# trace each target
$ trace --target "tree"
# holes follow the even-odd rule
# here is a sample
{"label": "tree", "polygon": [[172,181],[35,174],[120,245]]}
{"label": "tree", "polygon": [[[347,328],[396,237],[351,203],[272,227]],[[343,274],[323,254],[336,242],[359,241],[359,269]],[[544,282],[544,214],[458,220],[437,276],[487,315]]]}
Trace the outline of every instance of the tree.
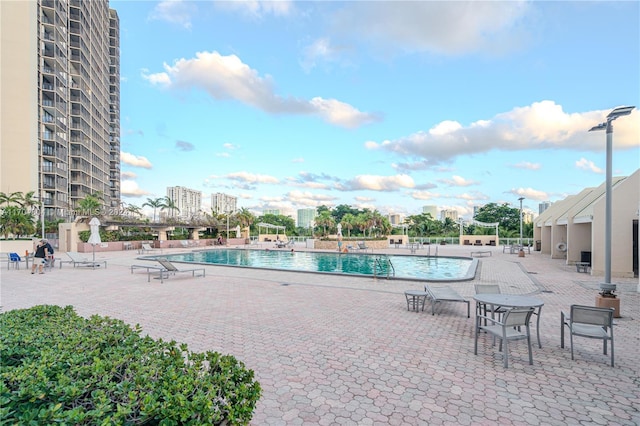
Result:
{"label": "tree", "polygon": [[156,222],[156,212],[158,208],[162,208],[164,205],[163,200],[164,202],[164,198],[154,198],[156,199],[147,198],[146,202],[142,204],[142,208],[143,207],[147,206],[153,208],[153,222]]}
{"label": "tree", "polygon": [[23,235],[30,235],[35,233],[34,219],[31,213],[27,213],[23,208],[15,205],[11,205],[4,208],[0,217],[0,225],[1,231],[5,238],[5,239],[12,235],[14,239]]}
{"label": "tree", "polygon": [[247,209],[245,208],[241,208],[239,212],[236,215],[239,222],[242,228],[249,227],[256,221],[256,216]]}
{"label": "tree", "polygon": [[19,202],[22,198],[22,193],[20,192],[14,192],[9,194],[1,192],[0,193],[0,205],[6,205],[19,204]]}
{"label": "tree", "polygon": [[515,208],[511,207],[506,203],[499,205],[495,203],[489,203],[479,209],[474,217],[475,220],[487,223],[499,222],[500,232],[501,235],[506,235],[516,230],[519,235],[520,212],[519,208]]}
{"label": "tree", "polygon": [[332,216],[330,210],[323,210],[316,216],[315,221],[316,225],[323,228],[322,236],[328,235],[327,228],[331,228],[331,227],[335,226],[335,221]]}
{"label": "tree", "polygon": [[355,227],[356,221],[356,217],[355,215],[351,213],[346,213],[342,218],[341,222],[340,222],[343,228],[347,230],[348,237],[350,238],[351,236],[351,230]]}
{"label": "tree", "polygon": [[165,196],[162,200],[160,207],[161,211],[166,210],[164,209],[171,210],[176,210],[178,213],[180,210],[175,203],[169,196]]}
{"label": "tree", "polygon": [[86,216],[100,215],[100,207],[102,206],[101,195],[100,191],[95,193],[88,195],[78,202],[77,206],[80,210],[81,215]]}

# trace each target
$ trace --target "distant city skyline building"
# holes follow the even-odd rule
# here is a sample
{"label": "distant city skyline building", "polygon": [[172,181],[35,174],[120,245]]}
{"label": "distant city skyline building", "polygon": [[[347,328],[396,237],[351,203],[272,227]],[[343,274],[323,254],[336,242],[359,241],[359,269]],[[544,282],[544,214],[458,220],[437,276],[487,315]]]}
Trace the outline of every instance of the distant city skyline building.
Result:
{"label": "distant city skyline building", "polygon": [[272,215],[279,215],[281,214],[279,209],[267,209],[263,210],[263,215],[271,214]]}
{"label": "distant city skyline building", "polygon": [[199,191],[180,186],[176,186],[172,187],[167,187],[167,196],[174,203],[178,210],[172,209],[167,209],[167,217],[175,217],[187,220],[200,214],[202,202],[202,193]]}
{"label": "distant city skyline building", "polygon": [[0,82],[3,107],[0,111],[2,154],[0,158],[0,192],[32,192],[44,207],[44,220],[72,219],[79,202],[91,194],[98,197],[108,213],[119,208],[121,203],[120,148],[120,61],[119,18],[117,12],[109,7],[109,0],[79,1],[36,0],[32,1],[3,1],[1,6],[0,25],[2,73]]}
{"label": "distant city skyline building", "polygon": [[315,219],[317,215],[317,210],[314,208],[307,208],[303,209],[297,209],[297,226],[303,228],[312,228],[315,224]]}
{"label": "distant city skyline building", "polygon": [[424,205],[422,211],[424,214],[428,214],[427,213],[431,215],[433,219],[437,219],[437,210],[438,212],[437,206],[433,205]]}
{"label": "distant city skyline building", "polygon": [[387,216],[388,219],[391,225],[400,225],[404,219],[402,215],[397,213],[389,213]]}
{"label": "distant city skyline building", "polygon": [[524,210],[522,214],[523,216],[523,223],[532,223],[534,219],[534,213],[525,211]]}
{"label": "distant city skyline building", "polygon": [[539,209],[538,214],[541,214],[550,207],[552,203],[549,201],[546,201],[539,203]]}
{"label": "distant city skyline building", "polygon": [[219,214],[224,214],[236,211],[237,209],[237,197],[222,193],[215,193],[211,195],[211,209]]}
{"label": "distant city skyline building", "polygon": [[458,212],[457,210],[449,209],[443,209],[441,212],[440,216],[440,220],[444,222],[447,218],[448,218],[454,221],[454,222],[458,222]]}

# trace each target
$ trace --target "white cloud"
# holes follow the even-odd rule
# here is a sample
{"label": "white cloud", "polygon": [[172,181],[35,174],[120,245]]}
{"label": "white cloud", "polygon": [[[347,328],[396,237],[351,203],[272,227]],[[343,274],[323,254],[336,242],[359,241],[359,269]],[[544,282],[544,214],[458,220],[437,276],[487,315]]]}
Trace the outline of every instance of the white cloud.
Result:
{"label": "white cloud", "polygon": [[410,193],[411,197],[418,200],[429,200],[439,198],[441,197],[441,194],[428,191],[414,191]]}
{"label": "white cloud", "polygon": [[326,64],[339,61],[341,54],[348,50],[347,48],[340,46],[336,46],[332,44],[330,39],[326,37],[315,40],[303,48],[300,64],[304,71],[308,73],[309,72],[320,63]]}
{"label": "white cloud", "polygon": [[515,188],[510,191],[514,196],[523,197],[530,200],[545,201],[550,199],[550,195],[548,193],[530,188]]}
{"label": "white cloud", "polygon": [[[419,164],[423,168],[450,162],[457,156],[496,150],[513,151],[557,149],[602,151],[602,135],[594,136],[600,132],[588,132],[592,125],[601,121],[609,111],[592,111],[581,113],[565,113],[561,106],[551,101],[540,101],[529,106],[515,108],[511,111],[499,114],[490,120],[477,121],[466,127],[449,121],[440,123],[428,131],[420,131],[411,135],[394,140],[386,140],[380,143],[369,141],[365,143],[365,148],[387,151],[412,158],[420,158],[414,164]],[[625,149],[638,147],[640,143],[638,139],[640,132],[640,114],[635,110],[631,116],[616,122],[616,149]]]}
{"label": "white cloud", "polygon": [[439,179],[438,182],[448,185],[448,186],[463,187],[474,185],[478,184],[478,182],[471,180],[467,180],[460,176],[453,175],[451,179]]}
{"label": "white cloud", "polygon": [[235,181],[252,184],[262,183],[265,184],[275,184],[280,183],[278,179],[272,176],[266,175],[255,174],[247,172],[236,172],[234,173],[230,173],[225,176],[228,179]]}
{"label": "white cloud", "polygon": [[401,174],[402,175],[388,176],[366,175],[359,175],[344,183],[337,183],[335,186],[336,189],[344,191],[369,190],[376,191],[394,191],[400,188],[412,188],[416,186],[413,180],[410,176]]}
{"label": "white cloud", "polygon": [[266,15],[283,16],[290,15],[294,10],[293,1],[289,0],[234,0],[232,1],[227,1],[215,2],[215,6],[223,10],[228,10],[234,12],[238,12],[246,16],[253,18],[260,19]]}
{"label": "white cloud", "polygon": [[125,179],[121,181],[120,189],[123,196],[136,197],[142,197],[150,194],[150,193],[139,188],[137,182],[130,180]]}
{"label": "white cloud", "polygon": [[598,167],[591,161],[584,158],[579,159],[581,160],[576,161],[575,166],[579,169],[592,172],[599,174],[605,173],[604,172],[604,170]]}
{"label": "white cloud", "polygon": [[156,5],[149,15],[149,20],[156,20],[165,21],[182,27],[186,29],[190,29],[192,25],[191,21],[191,17],[197,12],[197,8],[193,2],[188,2],[181,0],[165,0],[157,3]]}
{"label": "white cloud", "polygon": [[302,163],[304,162],[304,158],[300,157],[296,158],[295,158],[290,161],[293,163]]}
{"label": "white cloud", "polygon": [[137,174],[133,172],[129,171],[124,171],[122,172],[121,173],[121,178],[124,179],[133,179],[137,178]]}
{"label": "white cloud", "polygon": [[216,100],[236,100],[271,114],[304,114],[317,116],[334,125],[352,128],[380,120],[376,114],[362,112],[350,105],[335,99],[326,99],[318,97],[308,100],[288,96],[283,98],[275,93],[271,76],[261,77],[256,70],[252,69],[235,55],[224,56],[216,52],[197,52],[195,58],[178,60],[171,66],[164,63],[165,72],[150,74],[143,72],[143,77],[153,84],[177,90],[187,90],[194,88],[203,90]]}
{"label": "white cloud", "polygon": [[538,170],[541,168],[541,164],[537,163],[523,162],[522,162],[512,165],[513,168],[523,169],[532,170]]}
{"label": "white cloud", "polygon": [[456,55],[477,51],[499,52],[516,48],[526,35],[520,33],[520,22],[527,17],[530,2],[524,1],[494,2],[490,1],[422,1],[408,2],[376,1],[374,2],[346,2],[344,7],[335,14],[332,29],[334,33],[368,40],[371,45],[383,51],[414,52],[430,52],[439,54]]}
{"label": "white cloud", "polygon": [[150,169],[153,167],[150,161],[146,157],[140,156],[136,156],[132,154],[125,152],[121,152],[120,157],[121,162],[130,166],[143,168]]}

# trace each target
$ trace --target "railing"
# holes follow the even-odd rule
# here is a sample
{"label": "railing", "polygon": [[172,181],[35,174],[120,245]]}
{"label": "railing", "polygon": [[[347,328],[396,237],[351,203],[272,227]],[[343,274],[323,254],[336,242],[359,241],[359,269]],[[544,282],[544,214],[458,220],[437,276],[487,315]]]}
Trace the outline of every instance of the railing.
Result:
{"label": "railing", "polygon": [[383,274],[386,270],[386,274],[387,280],[391,276],[395,277],[395,269],[391,261],[387,258],[377,257],[374,261],[373,275],[376,277],[378,276],[378,271]]}

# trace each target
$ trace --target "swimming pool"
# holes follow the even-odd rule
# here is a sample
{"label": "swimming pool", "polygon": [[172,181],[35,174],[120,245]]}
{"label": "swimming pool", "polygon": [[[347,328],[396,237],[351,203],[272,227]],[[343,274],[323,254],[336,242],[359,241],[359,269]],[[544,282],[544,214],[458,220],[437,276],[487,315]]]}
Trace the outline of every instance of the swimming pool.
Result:
{"label": "swimming pool", "polygon": [[320,252],[238,249],[215,249],[162,256],[173,262],[208,264],[228,266],[284,270],[288,271],[354,275],[426,281],[458,281],[474,279],[478,259],[459,257],[440,257],[424,256],[338,253]]}

